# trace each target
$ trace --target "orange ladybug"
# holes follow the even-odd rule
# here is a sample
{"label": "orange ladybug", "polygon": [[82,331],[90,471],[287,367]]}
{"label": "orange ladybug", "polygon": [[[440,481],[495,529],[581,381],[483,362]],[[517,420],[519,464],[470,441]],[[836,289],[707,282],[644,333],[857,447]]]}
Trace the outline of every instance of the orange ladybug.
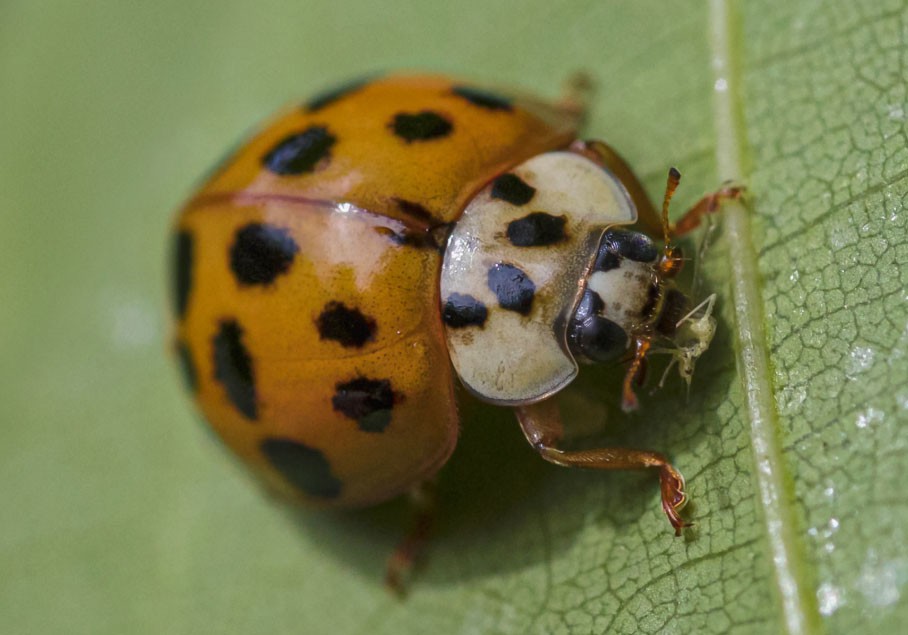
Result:
{"label": "orange ladybug", "polygon": [[[656,468],[660,475],[663,508],[678,533],[685,523],[677,512],[685,502],[683,478],[660,453],[612,448],[571,452],[559,447],[562,425],[553,396],[576,376],[579,363],[630,360],[622,391],[626,410],[635,406],[633,387],[653,347],[671,350],[686,378],[713,335],[714,321],[674,285],[682,256],[670,238],[697,225],[700,217],[740,191],[729,187],[701,200],[675,228],[668,225],[666,208],[679,176],[672,172],[661,219],[626,164],[605,143],[577,141],[580,113],[576,98],[557,104],[510,98],[441,76],[391,76],[347,85],[288,110],[247,143],[188,202],[177,217],[174,277],[176,349],[194,398],[214,430],[266,484],[292,497],[323,506],[366,506],[392,498],[432,478],[454,450],[459,430],[454,376],[481,400],[514,408],[527,439],[545,459],[561,465],[608,469]],[[418,536],[410,536],[392,566],[392,583],[412,557]],[[646,232],[663,238],[659,247]]]}

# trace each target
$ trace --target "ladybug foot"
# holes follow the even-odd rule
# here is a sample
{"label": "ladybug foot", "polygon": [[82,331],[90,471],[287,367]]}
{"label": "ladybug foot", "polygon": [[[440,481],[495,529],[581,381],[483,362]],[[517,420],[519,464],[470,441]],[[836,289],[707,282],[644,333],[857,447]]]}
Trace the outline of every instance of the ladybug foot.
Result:
{"label": "ladybug foot", "polygon": [[660,468],[660,481],[662,501],[662,507],[670,522],[675,530],[675,535],[680,536],[684,527],[692,526],[692,523],[687,522],[679,515],[679,510],[683,508],[687,502],[687,496],[684,490],[685,484],[683,476],[670,464],[666,463]]}
{"label": "ladybug foot", "polygon": [[526,438],[546,461],[565,467],[577,467],[589,469],[622,470],[652,469],[659,470],[662,508],[675,530],[676,535],[680,535],[683,528],[691,525],[680,516],[679,511],[687,502],[684,478],[669,462],[662,453],[624,448],[602,448],[577,451],[564,451],[553,446],[562,435],[562,427],[559,411],[553,399],[514,408]]}

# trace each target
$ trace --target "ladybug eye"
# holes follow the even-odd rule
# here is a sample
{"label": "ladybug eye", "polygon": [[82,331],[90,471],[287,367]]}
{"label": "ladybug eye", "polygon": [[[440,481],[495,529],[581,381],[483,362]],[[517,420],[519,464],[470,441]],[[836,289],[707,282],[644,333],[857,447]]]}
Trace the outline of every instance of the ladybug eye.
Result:
{"label": "ladybug eye", "polygon": [[644,263],[651,263],[656,261],[659,255],[659,251],[653,241],[647,236],[639,232],[620,229],[609,229],[602,237],[594,269],[600,271],[606,271],[619,267],[621,259],[628,259],[632,261]]}
{"label": "ladybug eye", "polygon": [[568,343],[573,354],[593,362],[604,362],[613,360],[621,355],[627,350],[628,336],[625,330],[617,323],[601,315],[604,304],[596,292],[587,288],[572,318],[568,328]]}

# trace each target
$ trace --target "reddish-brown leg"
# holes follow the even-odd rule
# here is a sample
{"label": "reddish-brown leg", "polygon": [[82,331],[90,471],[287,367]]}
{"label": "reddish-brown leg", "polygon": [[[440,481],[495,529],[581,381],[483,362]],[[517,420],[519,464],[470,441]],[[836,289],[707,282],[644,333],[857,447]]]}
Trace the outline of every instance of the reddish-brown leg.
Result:
{"label": "reddish-brown leg", "polygon": [[670,233],[673,237],[683,236],[699,226],[704,216],[718,211],[723,202],[740,199],[744,194],[746,189],[742,186],[726,185],[718,190],[707,195],[702,198],[690,208],[685,213],[678,221],[671,226]]}
{"label": "reddish-brown leg", "polygon": [[410,497],[413,510],[413,518],[409,529],[388,560],[385,583],[397,595],[403,597],[406,593],[407,587],[415,566],[418,562],[423,552],[433,528],[436,508],[435,501],[435,481],[426,481],[416,486],[410,493]]}
{"label": "reddish-brown leg", "polygon": [[635,349],[633,357],[624,378],[622,389],[622,409],[626,412],[630,412],[637,409],[638,405],[638,401],[633,389],[634,383],[643,383],[638,381],[642,373],[647,355],[651,346],[651,340],[647,337],[638,337],[635,341]]}
{"label": "reddish-brown leg", "polygon": [[661,453],[621,448],[605,448],[576,451],[563,451],[557,447],[563,434],[563,426],[557,404],[553,398],[534,404],[515,408],[518,420],[527,439],[545,460],[561,466],[594,469],[609,469],[624,470],[654,468],[659,470],[661,490],[662,508],[675,530],[676,535],[680,535],[683,527],[690,526],[679,514],[687,499],[684,489],[684,479]]}
{"label": "reddish-brown leg", "polygon": [[[716,212],[724,201],[740,199],[746,191],[744,187],[731,184],[724,185],[718,190],[706,195],[689,208],[677,223],[667,224],[667,200],[663,200],[662,215],[651,201],[642,184],[624,159],[612,148],[603,142],[595,140],[585,141],[578,140],[571,145],[570,149],[596,162],[610,170],[625,186],[638,212],[638,222],[631,228],[654,237],[670,238],[682,236],[698,227],[704,215]],[[673,167],[666,193],[666,199],[670,199],[680,180],[680,175]]]}

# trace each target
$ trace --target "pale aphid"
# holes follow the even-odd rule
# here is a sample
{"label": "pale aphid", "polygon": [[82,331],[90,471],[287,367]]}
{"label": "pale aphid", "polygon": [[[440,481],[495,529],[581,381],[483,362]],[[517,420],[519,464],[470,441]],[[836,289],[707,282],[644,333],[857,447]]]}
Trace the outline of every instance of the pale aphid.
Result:
{"label": "pale aphid", "polygon": [[667,376],[672,367],[677,363],[679,374],[690,388],[696,362],[701,355],[708,349],[716,331],[716,321],[712,314],[717,294],[712,294],[678,321],[676,325],[678,331],[672,348],[653,349],[652,353],[668,353],[672,358],[659,381],[659,388],[663,387]]}

